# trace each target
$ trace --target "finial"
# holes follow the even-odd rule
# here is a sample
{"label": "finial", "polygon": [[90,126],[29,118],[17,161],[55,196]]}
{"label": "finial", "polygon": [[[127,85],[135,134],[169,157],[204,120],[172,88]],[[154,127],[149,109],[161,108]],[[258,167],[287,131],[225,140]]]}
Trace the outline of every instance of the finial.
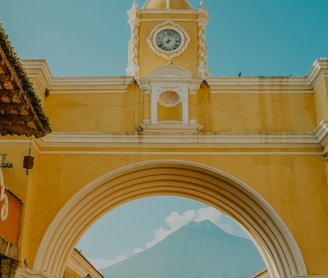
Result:
{"label": "finial", "polygon": [[203,1],[200,1],[199,8],[204,8],[204,4]]}
{"label": "finial", "polygon": [[138,5],[136,0],[135,0],[132,5],[132,8],[138,8]]}

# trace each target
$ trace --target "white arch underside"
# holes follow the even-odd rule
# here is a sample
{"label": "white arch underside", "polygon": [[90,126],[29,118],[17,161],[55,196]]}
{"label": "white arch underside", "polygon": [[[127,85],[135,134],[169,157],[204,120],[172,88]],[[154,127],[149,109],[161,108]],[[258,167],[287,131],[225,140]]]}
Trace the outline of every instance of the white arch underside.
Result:
{"label": "white arch underside", "polygon": [[74,248],[80,237],[97,219],[112,209],[129,201],[148,196],[170,195],[190,198],[200,201],[216,208],[229,215],[241,224],[250,234],[256,242],[266,262],[271,277],[298,277],[305,276],[307,272],[303,258],[297,245],[290,232],[276,213],[261,196],[245,184],[229,175],[216,169],[200,164],[191,162],[174,160],[156,160],[143,162],[128,166],[111,172],[95,180],[83,188],[74,196],[69,201],[60,211],[50,225],[41,243],[36,256],[33,271],[44,273],[44,276],[62,277],[68,257]]}

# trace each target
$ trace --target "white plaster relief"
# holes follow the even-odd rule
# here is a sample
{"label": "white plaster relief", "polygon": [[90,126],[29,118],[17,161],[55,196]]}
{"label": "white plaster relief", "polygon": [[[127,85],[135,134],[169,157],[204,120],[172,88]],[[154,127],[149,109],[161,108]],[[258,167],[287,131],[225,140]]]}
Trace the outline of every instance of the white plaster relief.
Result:
{"label": "white plaster relief", "polygon": [[3,173],[1,167],[0,170],[0,202],[4,201],[1,207],[1,211],[0,218],[2,222],[6,221],[7,217],[8,219],[9,209],[9,205],[8,196],[7,196],[5,191],[6,187],[5,188]]}
{"label": "white plaster relief", "polygon": [[205,36],[205,29],[207,22],[203,19],[199,19],[198,24],[198,50],[199,64],[198,68],[199,78],[200,76],[203,80],[204,79],[208,76],[209,72],[208,68],[207,67],[207,48]]}
{"label": "white plaster relief", "polygon": [[129,23],[131,27],[131,38],[129,41],[129,64],[127,69],[126,69],[128,76],[134,76],[138,77],[139,75],[140,68],[139,61],[139,40],[140,34],[139,30],[140,24],[140,19],[133,17],[135,14],[136,10],[138,7],[136,3],[134,1],[132,10],[130,12],[130,16]]}

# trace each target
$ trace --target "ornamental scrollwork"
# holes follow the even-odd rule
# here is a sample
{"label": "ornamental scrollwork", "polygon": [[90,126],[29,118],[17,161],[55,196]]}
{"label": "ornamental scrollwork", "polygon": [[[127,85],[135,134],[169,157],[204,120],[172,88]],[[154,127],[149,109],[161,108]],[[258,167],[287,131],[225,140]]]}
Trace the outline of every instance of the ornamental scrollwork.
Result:
{"label": "ornamental scrollwork", "polygon": [[3,200],[3,203],[1,207],[0,219],[4,222],[8,217],[9,209],[9,205],[8,196],[7,196],[5,191],[6,187],[5,188],[3,173],[1,167],[0,170],[0,204]]}

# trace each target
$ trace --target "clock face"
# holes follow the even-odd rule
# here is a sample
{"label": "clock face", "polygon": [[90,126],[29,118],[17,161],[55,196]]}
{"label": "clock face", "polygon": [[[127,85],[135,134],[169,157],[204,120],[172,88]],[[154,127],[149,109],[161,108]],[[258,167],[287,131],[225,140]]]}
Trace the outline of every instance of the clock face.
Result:
{"label": "clock face", "polygon": [[187,48],[190,42],[190,38],[188,34],[183,27],[171,21],[166,21],[162,23],[154,26],[152,30],[149,33],[147,39],[148,44],[151,50],[157,55],[172,62],[172,59],[181,55],[182,55]]}
{"label": "clock face", "polygon": [[170,29],[165,29],[158,32],[158,33],[155,38],[155,42],[157,47],[162,50],[168,52],[169,52],[173,51],[177,49],[181,46],[182,40],[180,35],[177,31]]}

